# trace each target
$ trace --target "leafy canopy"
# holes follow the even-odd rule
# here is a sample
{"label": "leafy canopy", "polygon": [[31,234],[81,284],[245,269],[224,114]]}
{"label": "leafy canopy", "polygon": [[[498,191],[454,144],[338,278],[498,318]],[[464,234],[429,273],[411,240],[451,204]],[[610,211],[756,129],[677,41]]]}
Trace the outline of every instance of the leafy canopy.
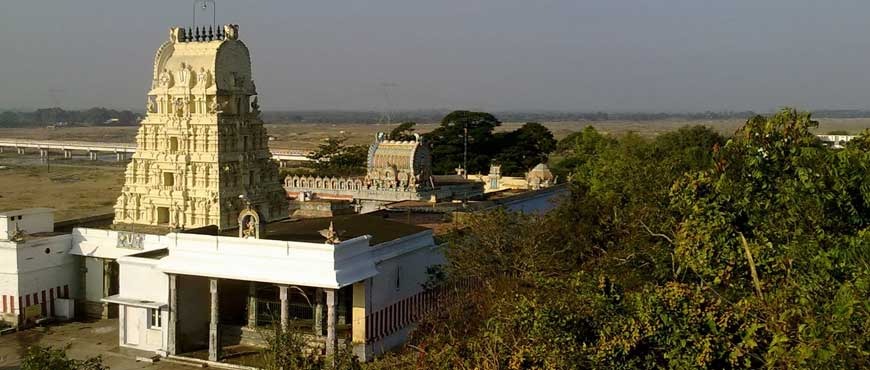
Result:
{"label": "leafy canopy", "polygon": [[419,325],[413,339],[425,368],[442,369],[606,369],[864,368],[870,361],[870,302],[870,154],[866,132],[841,151],[825,147],[810,131],[817,126],[809,114],[786,108],[773,116],[754,116],[728,141],[707,128],[689,127],[650,140],[631,134],[614,139],[588,129],[559,142],[560,167],[570,173],[574,193],[555,210],[545,216],[525,216],[503,212],[472,215],[451,240],[448,252],[447,280],[476,276],[481,286],[469,291],[458,291],[459,297]]}
{"label": "leafy canopy", "polygon": [[539,123],[529,122],[515,131],[496,133],[494,139],[500,151],[495,157],[494,162],[501,165],[501,173],[511,176],[521,176],[538,164],[547,162],[549,155],[555,148],[557,143],[551,131]]}
{"label": "leafy canopy", "polygon": [[439,127],[425,135],[426,139],[432,145],[433,171],[437,174],[445,174],[452,173],[455,168],[462,167],[466,133],[467,129],[467,151],[468,173],[488,171],[493,152],[493,130],[502,124],[497,118],[490,113],[465,111],[459,110],[450,113],[443,118]]}
{"label": "leafy canopy", "polygon": [[404,122],[395,128],[389,133],[388,138],[389,140],[402,141],[410,141],[415,140],[414,131],[414,127],[416,126],[416,122]]}
{"label": "leafy canopy", "polygon": [[360,145],[352,146],[344,145],[348,138],[343,138],[330,137],[320,144],[317,150],[312,153],[309,157],[315,162],[315,168],[318,175],[325,176],[352,176],[364,174],[365,172],[368,148]]}

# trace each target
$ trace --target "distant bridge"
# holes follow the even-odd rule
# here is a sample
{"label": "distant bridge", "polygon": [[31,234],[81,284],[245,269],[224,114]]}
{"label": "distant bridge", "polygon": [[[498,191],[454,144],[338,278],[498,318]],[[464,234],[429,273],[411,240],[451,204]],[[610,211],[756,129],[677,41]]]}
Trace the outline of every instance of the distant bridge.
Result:
{"label": "distant bridge", "polygon": [[[70,141],[38,140],[14,139],[0,139],[0,154],[7,149],[15,149],[18,154],[26,154],[29,149],[38,149],[41,158],[47,160],[51,151],[62,153],[64,158],[72,158],[73,152],[86,153],[90,160],[97,160],[100,154],[113,153],[117,161],[124,161],[136,151],[136,145],[128,143],[117,143]],[[291,161],[309,161],[310,151],[300,150],[293,150],[271,149],[272,159],[278,162],[282,167]]]}

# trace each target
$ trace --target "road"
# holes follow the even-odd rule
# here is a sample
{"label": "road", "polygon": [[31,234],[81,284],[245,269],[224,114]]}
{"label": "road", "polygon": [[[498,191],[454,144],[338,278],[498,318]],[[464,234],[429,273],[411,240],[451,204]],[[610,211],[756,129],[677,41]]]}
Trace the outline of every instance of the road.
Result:
{"label": "road", "polygon": [[74,322],[44,327],[40,327],[0,336],[0,370],[8,370],[19,369],[21,357],[26,353],[28,347],[34,345],[51,346],[57,348],[68,347],[67,351],[68,357],[76,359],[84,359],[101,355],[105,365],[109,366],[111,370],[134,370],[138,369],[159,370],[190,370],[192,367],[165,362],[150,363],[144,362],[137,362],[132,355],[120,352],[118,344],[118,320],[102,320],[91,322]]}

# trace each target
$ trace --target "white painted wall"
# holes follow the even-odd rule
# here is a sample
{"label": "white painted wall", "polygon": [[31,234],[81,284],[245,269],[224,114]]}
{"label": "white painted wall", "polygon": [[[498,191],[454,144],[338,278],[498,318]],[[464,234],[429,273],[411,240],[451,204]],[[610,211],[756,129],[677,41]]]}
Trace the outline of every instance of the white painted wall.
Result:
{"label": "white painted wall", "polygon": [[[166,248],[169,242],[165,235],[134,234],[141,239],[141,248],[131,248],[120,241],[122,235],[131,235],[132,234],[113,230],[85,228],[74,228],[71,237],[71,246],[70,253],[75,255],[84,256],[85,266],[87,270],[85,280],[87,285],[85,289],[85,300],[92,302],[99,302],[103,297],[104,270],[103,259],[114,260],[126,256],[152,250]],[[124,278],[120,278],[119,283],[123,282]]]}
{"label": "white painted wall", "polygon": [[[118,258],[119,270],[119,296],[128,299],[154,302],[164,304],[168,304],[168,276],[157,268],[159,260],[132,256]],[[166,342],[168,317],[166,309],[158,309],[163,319],[160,327],[151,327],[150,322],[151,311],[155,308],[136,307],[122,304],[118,308],[123,311],[123,322],[119,322],[121,346],[150,351],[164,351]]]}
{"label": "white painted wall", "polygon": [[[445,259],[440,249],[434,245],[431,235],[427,238],[421,235],[396,240],[394,245],[388,245],[379,248],[374,251],[377,261],[376,267],[379,273],[373,277],[370,286],[371,311],[376,312],[396,302],[419,293],[423,291],[422,285],[429,279],[427,272],[429,266],[445,264]],[[398,288],[396,283],[398,278]]]}
{"label": "white painted wall", "polygon": [[[164,350],[164,334],[166,325],[165,316],[161,327],[154,327],[150,326],[150,316],[153,309],[141,307],[125,306],[122,305],[119,309],[125,310],[123,315],[125,321],[122,326],[126,330],[123,335],[120,345],[131,348],[148,351],[159,351]],[[161,315],[163,315],[165,310],[161,310]]]}
{"label": "white painted wall", "polygon": [[170,242],[168,237],[164,235],[135,234],[143,238],[141,249],[137,249],[125,248],[119,240],[119,235],[128,233],[111,230],[84,228],[74,228],[72,234],[72,248],[70,253],[78,255],[113,259],[152,250],[167,248]]}
{"label": "white painted wall", "polygon": [[[54,237],[31,240],[19,246],[18,252],[19,264],[18,268],[19,288],[20,295],[39,293],[41,302],[41,291],[49,291],[53,288],[62,287],[68,284],[70,296],[73,297],[78,293],[80,264],[79,256],[69,254],[70,244],[70,235],[62,235]],[[56,291],[55,297],[59,296]]]}
{"label": "white painted wall", "polygon": [[[15,322],[17,313],[19,312],[18,301],[19,292],[18,285],[17,258],[17,243],[0,241],[0,298],[6,299],[6,312],[2,312],[3,302],[0,302],[0,318],[7,322]],[[14,304],[14,312],[10,302],[10,298]]]}
{"label": "white painted wall", "polygon": [[168,304],[168,275],[162,272],[158,267],[159,260],[129,256],[117,259],[120,268],[119,275],[119,296],[126,298],[132,298]]}
{"label": "white painted wall", "polygon": [[[440,247],[434,245],[434,241],[430,235],[416,235],[399,239],[377,247],[373,252],[377,262],[378,274],[370,279],[367,295],[369,315],[378,312],[404,299],[422,293],[424,289],[422,285],[430,279],[427,273],[427,267],[444,264],[446,261]],[[366,358],[386,352],[406,342],[413,324],[405,327],[379,340],[366,343],[365,354]]]}
{"label": "white painted wall", "polygon": [[[30,296],[30,305],[35,305],[37,301],[42,302],[42,292],[46,292],[46,311],[50,316],[52,294],[56,299],[63,293],[63,286],[67,286],[71,297],[77,294],[79,287],[79,281],[80,261],[78,256],[70,254],[71,238],[69,234],[49,237],[31,238],[21,243],[7,242],[0,242],[0,299],[6,296],[6,320],[14,322],[18,320],[14,317],[20,314],[22,303],[26,306],[27,299],[18,299],[23,296]],[[0,301],[0,313],[3,313],[3,302]],[[37,294],[37,299],[33,299],[33,294]],[[15,306],[13,312],[12,305],[13,301]]]}
{"label": "white painted wall", "polygon": [[260,239],[246,239],[188,234],[169,234],[168,239],[172,241],[169,256],[161,261],[160,267],[164,272],[185,275],[202,276],[249,281],[338,289],[377,274],[369,252],[369,237],[365,236],[347,240],[335,245],[320,243],[292,242]]}
{"label": "white painted wall", "polygon": [[47,232],[52,232],[54,225],[53,209],[47,208],[31,208],[29,209],[24,209],[4,212],[0,213],[0,240],[7,240],[16,232],[16,224],[18,229],[28,234]]}
{"label": "white painted wall", "polygon": [[104,276],[103,278],[104,263],[103,259],[91,257],[82,257],[87,271],[85,281],[85,300],[93,302],[99,302],[104,297],[103,293]]}

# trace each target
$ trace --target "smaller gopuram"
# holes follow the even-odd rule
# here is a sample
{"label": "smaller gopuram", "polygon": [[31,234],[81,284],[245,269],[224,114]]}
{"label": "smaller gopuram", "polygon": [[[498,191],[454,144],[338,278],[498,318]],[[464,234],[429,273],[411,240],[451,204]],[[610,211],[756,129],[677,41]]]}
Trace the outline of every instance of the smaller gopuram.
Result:
{"label": "smaller gopuram", "polygon": [[312,201],[317,199],[351,201],[363,212],[373,210],[384,204],[401,201],[439,201],[455,199],[466,199],[481,195],[484,192],[480,183],[451,176],[432,176],[431,155],[429,147],[418,134],[414,140],[404,141],[387,140],[385,133],[378,133],[374,142],[369,148],[367,160],[367,168],[365,177],[347,177],[289,176],[285,178],[284,187],[289,197],[298,203]]}
{"label": "smaller gopuram", "polygon": [[236,216],[247,206],[239,199],[245,199],[263,218],[263,222],[287,216],[287,204],[276,164],[272,161],[266,133],[260,115],[257,93],[252,75],[249,49],[239,38],[238,25],[225,25],[223,29],[201,28],[194,29],[172,28],[167,41],[157,50],[153,65],[153,79],[147,96],[146,115],[137,133],[137,150],[127,168],[125,184],[115,206],[115,223],[190,228],[215,225],[222,229],[236,226]]}
{"label": "smaller gopuram", "polygon": [[404,191],[415,191],[419,189],[432,189],[431,157],[429,148],[423,144],[421,137],[415,134],[415,141],[401,141],[385,140],[385,134],[381,132],[377,134],[376,140],[369,148],[367,163],[367,173],[365,179],[365,186],[377,189],[386,189]]}

